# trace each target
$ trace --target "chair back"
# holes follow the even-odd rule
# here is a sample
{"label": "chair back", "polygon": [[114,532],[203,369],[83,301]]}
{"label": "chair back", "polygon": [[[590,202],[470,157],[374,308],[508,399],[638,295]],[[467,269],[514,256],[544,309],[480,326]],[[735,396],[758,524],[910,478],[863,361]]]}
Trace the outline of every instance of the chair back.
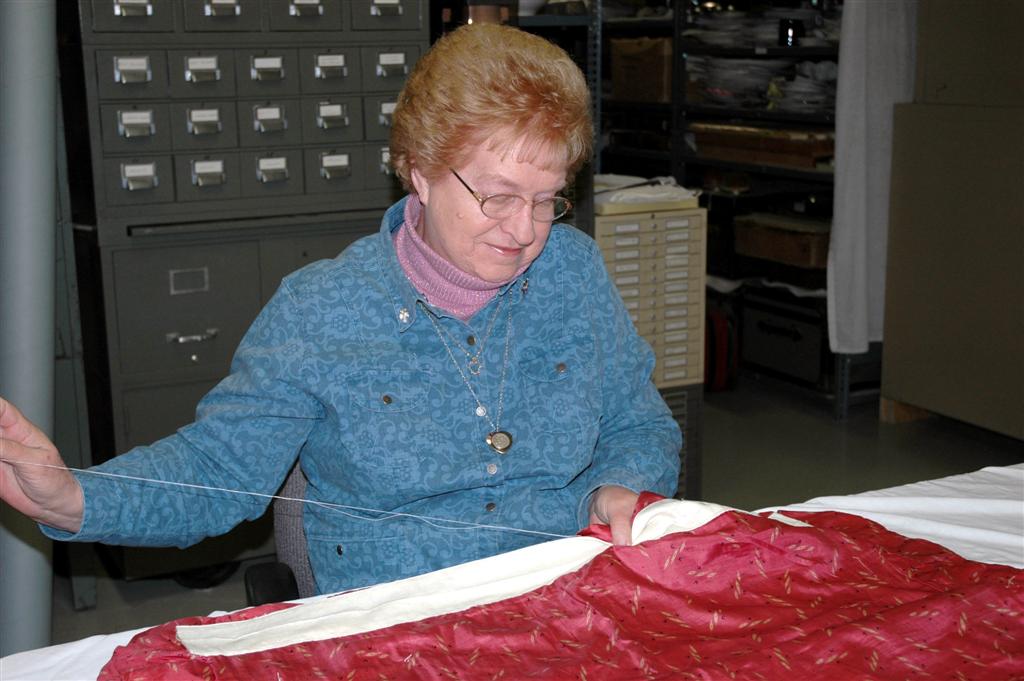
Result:
{"label": "chair back", "polygon": [[[294,574],[300,597],[304,598],[316,595],[317,588],[309,560],[308,547],[303,524],[304,502],[275,498],[273,506],[274,533],[278,560],[289,566]],[[304,499],[307,485],[307,480],[298,462],[296,463],[279,492],[280,496],[296,499]]]}

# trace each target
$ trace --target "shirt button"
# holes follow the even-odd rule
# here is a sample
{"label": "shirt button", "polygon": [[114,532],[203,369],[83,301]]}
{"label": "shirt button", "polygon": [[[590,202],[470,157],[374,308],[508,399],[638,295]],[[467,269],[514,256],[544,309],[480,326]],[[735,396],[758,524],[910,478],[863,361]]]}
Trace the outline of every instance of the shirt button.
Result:
{"label": "shirt button", "polygon": [[342,556],[343,554],[343,548],[340,544],[336,546],[336,552],[338,556]]}
{"label": "shirt button", "polygon": [[485,509],[487,512],[491,512],[495,511],[496,507],[496,503],[492,502],[490,502],[486,504]]}
{"label": "shirt button", "polygon": [[391,396],[389,394],[385,394],[382,396],[382,400],[384,404],[391,404],[393,400]]}
{"label": "shirt button", "polygon": [[475,336],[471,335],[470,334],[467,338],[467,344],[471,346],[474,346],[476,342]]}
{"label": "shirt button", "polygon": [[492,475],[496,475],[498,468],[497,464],[491,463],[486,466],[487,474]]}
{"label": "shirt button", "polygon": [[558,373],[564,373],[567,369],[567,365],[561,362],[557,364],[555,368]]}

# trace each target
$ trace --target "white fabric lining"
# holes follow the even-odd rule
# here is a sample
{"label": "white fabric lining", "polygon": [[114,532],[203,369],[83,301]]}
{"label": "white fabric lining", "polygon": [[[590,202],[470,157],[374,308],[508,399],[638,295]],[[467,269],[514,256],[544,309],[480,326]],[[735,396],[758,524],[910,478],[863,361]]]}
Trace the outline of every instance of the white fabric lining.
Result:
{"label": "white fabric lining", "polygon": [[[244,621],[182,626],[177,627],[178,640],[194,655],[237,655],[302,643],[346,636],[449,613],[514,597],[551,583],[560,576],[578,569],[611,545],[592,537],[573,537],[548,542],[410,578],[338,595]],[[708,503],[667,499],[652,504],[637,514],[633,524],[633,544],[702,526],[730,508]]]}

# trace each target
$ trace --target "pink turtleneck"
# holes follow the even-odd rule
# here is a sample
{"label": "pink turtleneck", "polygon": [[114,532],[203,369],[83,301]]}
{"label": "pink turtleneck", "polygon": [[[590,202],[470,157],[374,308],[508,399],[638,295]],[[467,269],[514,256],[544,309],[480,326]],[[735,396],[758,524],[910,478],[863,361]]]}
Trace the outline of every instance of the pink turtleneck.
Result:
{"label": "pink turtleneck", "polygon": [[[422,207],[416,194],[410,194],[405,204],[404,221],[394,235],[394,244],[399,262],[404,272],[417,290],[424,295],[430,304],[446,311],[465,322],[486,305],[507,282],[493,283],[463,271],[438,254],[425,242],[416,229],[422,218]],[[520,275],[521,271],[512,276],[511,281]]]}

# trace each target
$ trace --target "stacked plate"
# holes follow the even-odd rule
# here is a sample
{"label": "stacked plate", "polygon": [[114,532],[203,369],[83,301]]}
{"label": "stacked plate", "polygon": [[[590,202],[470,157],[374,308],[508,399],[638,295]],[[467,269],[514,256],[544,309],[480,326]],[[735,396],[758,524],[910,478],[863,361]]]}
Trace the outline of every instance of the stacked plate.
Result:
{"label": "stacked plate", "polygon": [[776,79],[783,78],[792,69],[793,61],[784,59],[751,59],[707,58],[703,92],[705,100],[710,105],[732,108],[762,109],[767,107],[769,85]]}
{"label": "stacked plate", "polygon": [[813,62],[805,61],[796,65],[796,75],[791,79],[776,81],[772,99],[772,109],[786,112],[810,114],[826,113],[834,110],[837,72],[837,64],[832,61]]}

